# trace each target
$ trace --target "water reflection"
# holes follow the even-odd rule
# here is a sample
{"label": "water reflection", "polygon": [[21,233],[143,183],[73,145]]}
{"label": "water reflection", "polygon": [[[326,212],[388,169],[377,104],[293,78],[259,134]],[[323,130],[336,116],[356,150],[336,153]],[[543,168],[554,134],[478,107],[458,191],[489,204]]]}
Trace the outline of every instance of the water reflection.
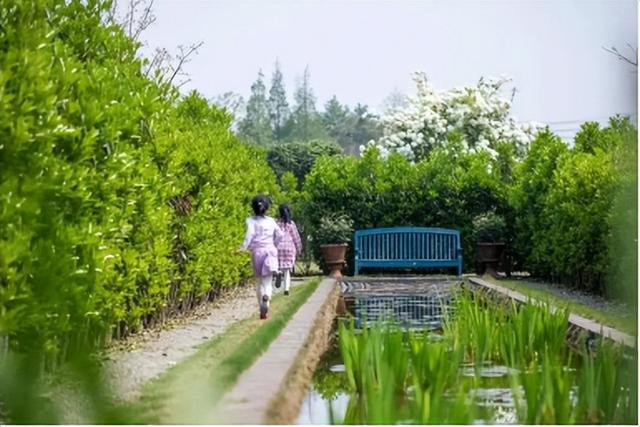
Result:
{"label": "water reflection", "polygon": [[302,425],[321,424],[325,425],[339,423],[345,416],[349,400],[349,395],[345,392],[338,392],[332,398],[327,399],[312,386],[308,391],[303,401],[300,414],[296,424]]}
{"label": "water reflection", "polygon": [[[357,328],[365,327],[370,323],[386,320],[392,321],[408,329],[424,331],[430,339],[437,341],[443,338],[438,332],[442,328],[444,319],[451,311],[454,289],[459,283],[442,281],[427,281],[423,280],[401,283],[395,282],[349,282],[343,289],[343,295],[348,311],[355,319]],[[352,412],[358,405],[357,398],[351,393],[345,371],[338,347],[334,344],[321,360],[303,402],[297,424],[341,424],[348,412]],[[516,422],[515,406],[507,375],[511,370],[504,366],[485,365],[476,370],[473,366],[464,364],[460,368],[463,380],[469,384],[465,388],[476,405],[476,424],[496,423],[507,424]],[[410,384],[398,402],[400,414],[402,408],[414,398]]]}
{"label": "water reflection", "polygon": [[354,295],[354,313],[357,327],[362,327],[383,320],[392,319],[396,323],[406,328],[417,329],[437,329],[442,328],[445,315],[450,306],[450,299],[437,295],[372,295]]}
{"label": "water reflection", "polygon": [[456,280],[416,278],[397,280],[386,279],[382,280],[372,279],[343,281],[342,286],[344,300],[349,311],[355,318],[357,327],[364,327],[377,321],[393,319],[394,323],[410,329],[426,329],[431,330],[441,328],[445,316],[450,311],[454,291],[459,288],[460,282]]}

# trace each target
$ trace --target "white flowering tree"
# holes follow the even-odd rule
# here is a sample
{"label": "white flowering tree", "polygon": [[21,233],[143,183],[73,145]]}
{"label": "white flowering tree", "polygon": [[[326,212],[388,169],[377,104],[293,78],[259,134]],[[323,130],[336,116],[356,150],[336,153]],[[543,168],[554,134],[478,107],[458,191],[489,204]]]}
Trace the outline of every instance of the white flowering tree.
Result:
{"label": "white flowering tree", "polygon": [[[522,153],[524,148],[535,136],[541,126],[534,123],[519,123],[510,115],[511,101],[499,96],[508,78],[480,79],[476,87],[457,88],[447,91],[438,91],[433,88],[423,73],[415,73],[414,77],[417,87],[417,95],[410,97],[406,106],[395,109],[382,118],[383,135],[380,139],[370,141],[367,146],[376,146],[384,157],[393,152],[401,153],[412,161],[418,161],[426,156],[434,147],[455,142],[461,145],[463,149],[473,151],[485,150],[496,158],[497,154],[496,147],[503,142],[513,144],[517,153]],[[361,152],[367,147],[361,146]]]}

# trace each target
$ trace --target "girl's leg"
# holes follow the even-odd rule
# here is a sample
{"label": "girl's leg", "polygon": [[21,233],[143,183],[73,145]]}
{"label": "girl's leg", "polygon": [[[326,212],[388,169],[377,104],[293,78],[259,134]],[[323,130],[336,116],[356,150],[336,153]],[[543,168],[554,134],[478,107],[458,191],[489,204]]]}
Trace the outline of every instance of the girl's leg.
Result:
{"label": "girl's leg", "polygon": [[290,269],[285,269],[283,270],[284,280],[284,290],[286,294],[288,294],[290,289],[291,281]]}
{"label": "girl's leg", "polygon": [[256,295],[257,299],[259,305],[261,303],[262,295],[262,290],[261,292],[262,286],[262,277],[257,277],[257,281],[255,285],[255,286]]}
{"label": "girl's leg", "polygon": [[266,316],[272,294],[272,275],[262,276],[258,285],[258,297],[260,306],[260,310],[261,318],[266,318]]}
{"label": "girl's leg", "polygon": [[273,290],[272,286],[272,282],[273,276],[271,275],[267,275],[269,276],[264,276],[262,279],[262,289],[263,295],[267,296],[269,300],[271,299]]}

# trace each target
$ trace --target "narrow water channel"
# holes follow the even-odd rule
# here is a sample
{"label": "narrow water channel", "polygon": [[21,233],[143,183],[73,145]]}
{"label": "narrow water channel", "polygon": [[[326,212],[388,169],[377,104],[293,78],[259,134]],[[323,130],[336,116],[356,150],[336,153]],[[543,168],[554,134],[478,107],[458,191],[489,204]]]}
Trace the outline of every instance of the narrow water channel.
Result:
{"label": "narrow water channel", "polygon": [[[302,425],[327,424],[343,424],[345,415],[350,402],[354,397],[350,391],[338,347],[334,344],[323,356],[315,373],[303,401],[297,423]],[[486,364],[480,371],[480,379],[475,384],[474,391],[477,417],[476,424],[484,424],[488,422],[494,424],[513,424],[517,423],[513,396],[508,379],[509,367]],[[461,365],[462,376],[471,384],[474,380],[475,371],[472,365]]]}
{"label": "narrow water channel", "polygon": [[[444,314],[452,308],[452,296],[461,283],[456,279],[442,280],[417,279],[400,282],[394,281],[369,281],[347,282],[343,284],[343,295],[349,315],[353,317],[357,328],[366,328],[372,323],[391,319],[395,323],[406,329],[426,334],[429,339],[440,340]],[[345,415],[359,405],[358,397],[351,391],[338,346],[337,332],[332,346],[322,357],[302,404],[297,424],[345,424]],[[473,424],[518,424],[514,398],[509,377],[510,367],[487,363],[476,370],[473,364],[464,364],[459,365],[459,378],[473,403]],[[400,414],[412,396],[410,386],[397,402]],[[411,416],[407,414],[409,424]],[[399,420],[398,424],[406,423]]]}

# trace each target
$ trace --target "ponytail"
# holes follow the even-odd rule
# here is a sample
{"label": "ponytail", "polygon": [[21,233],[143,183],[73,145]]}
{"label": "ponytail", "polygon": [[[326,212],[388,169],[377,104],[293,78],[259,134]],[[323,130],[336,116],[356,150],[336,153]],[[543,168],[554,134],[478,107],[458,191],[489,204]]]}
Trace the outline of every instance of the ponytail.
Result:
{"label": "ponytail", "polygon": [[253,198],[251,203],[253,211],[256,216],[264,216],[266,212],[269,208],[270,203],[268,198],[263,195],[258,195]]}
{"label": "ponytail", "polygon": [[291,213],[289,207],[285,204],[281,204],[279,207],[279,217],[283,223],[290,223],[291,221]]}

